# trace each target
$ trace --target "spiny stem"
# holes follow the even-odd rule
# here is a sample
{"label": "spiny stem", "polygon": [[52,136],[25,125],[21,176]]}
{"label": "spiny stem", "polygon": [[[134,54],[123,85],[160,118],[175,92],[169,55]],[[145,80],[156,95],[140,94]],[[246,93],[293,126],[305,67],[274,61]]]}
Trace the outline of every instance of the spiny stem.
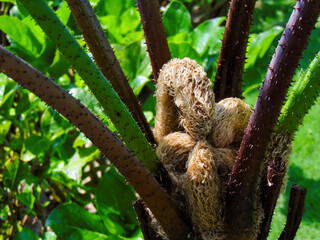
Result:
{"label": "spiny stem", "polygon": [[235,97],[242,98],[242,77],[245,63],[246,49],[248,41],[250,28],[256,0],[232,0],[229,11],[220,53],[214,86],[214,90],[216,102],[228,97]]}
{"label": "spiny stem", "polygon": [[301,189],[298,185],[294,184],[291,188],[288,209],[287,219],[285,227],[279,238],[279,240],[292,240],[295,238],[296,232],[297,232],[302,219],[304,209],[306,193],[307,193],[306,189]]}
{"label": "spiny stem", "polygon": [[45,0],[22,0],[20,1],[47,35],[56,45],[68,60],[88,86],[99,102],[105,110],[127,145],[151,172],[155,172],[158,171],[158,159],[152,147],[135,121],[108,81],[79,44],[66,28],[48,5]]}
{"label": "spiny stem", "polygon": [[143,234],[144,240],[162,240],[164,239],[160,237],[158,233],[155,232],[151,225],[151,222],[152,220],[146,210],[146,206],[142,199],[136,200],[138,201],[133,202],[133,206],[138,218],[139,223],[141,230]]}
{"label": "spiny stem", "polygon": [[228,193],[226,199],[225,213],[226,221],[233,236],[239,233],[250,230],[258,220],[258,189],[266,151],[270,141],[277,120],[279,116],[281,107],[295,70],[298,65],[299,60],[306,45],[310,34],[314,27],[319,15],[320,7],[320,1],[316,0],[298,0],[294,9],[271,62],[257,100],[254,111],[252,115],[238,154],[232,173],[229,180]]}
{"label": "spiny stem", "polygon": [[262,208],[264,213],[264,217],[260,225],[260,230],[259,234],[257,238],[259,240],[266,240],[268,236],[270,229],[271,222],[276,204],[286,173],[286,167],[283,163],[283,161],[281,157],[275,158],[268,168],[267,179],[266,183],[261,187],[261,196]]}
{"label": "spiny stem", "polygon": [[157,80],[159,73],[160,69],[162,68],[163,64],[167,63],[171,59],[171,55],[170,53],[168,44],[159,8],[158,1],[156,0],[137,0],[138,8],[140,15],[145,37],[151,63],[155,80]]}
{"label": "spiny stem", "polygon": [[59,112],[88,137],[98,148],[117,168],[126,178],[144,200],[163,229],[168,235],[170,239],[186,239],[191,229],[178,214],[178,210],[168,194],[160,185],[146,168],[142,164],[140,160],[133,155],[132,151],[125,146],[117,137],[114,133],[109,130],[101,121],[76,99],[69,94],[61,87],[28,64],[5,49],[0,46],[0,70],[15,80],[24,87],[34,93],[49,105],[56,109]]}
{"label": "spiny stem", "polygon": [[320,85],[320,51],[313,60],[309,66],[307,71],[298,79],[289,95],[289,97],[285,104],[282,108],[280,117],[279,118],[279,123],[275,131],[279,133],[285,133],[288,135],[293,135],[296,131],[298,127],[301,123],[304,117],[307,113],[309,109],[313,106],[316,100],[319,95]]}
{"label": "spiny stem", "polygon": [[67,0],[67,2],[83,35],[98,66],[103,74],[110,82],[115,90],[143,131],[151,144],[155,144],[153,134],[147,121],[137,100],[121,67],[119,62],[116,57],[110,44],[107,39],[106,35],[101,26],[88,0]]}
{"label": "spiny stem", "polygon": [[[282,181],[287,170],[289,155],[291,152],[291,142],[298,127],[301,123],[305,115],[315,102],[319,94],[320,64],[319,58],[320,54],[319,52],[309,66],[307,71],[301,75],[290,92],[286,104],[282,107],[281,114],[279,118],[279,122],[272,136],[271,145],[269,149],[261,182],[262,201],[265,217],[261,224],[260,239],[262,240],[267,238],[273,213],[276,202],[278,198],[281,187],[283,185]],[[274,173],[271,177],[271,180],[266,178],[270,175],[270,170]],[[275,162],[278,167],[274,168]],[[270,186],[270,182],[273,184]]]}

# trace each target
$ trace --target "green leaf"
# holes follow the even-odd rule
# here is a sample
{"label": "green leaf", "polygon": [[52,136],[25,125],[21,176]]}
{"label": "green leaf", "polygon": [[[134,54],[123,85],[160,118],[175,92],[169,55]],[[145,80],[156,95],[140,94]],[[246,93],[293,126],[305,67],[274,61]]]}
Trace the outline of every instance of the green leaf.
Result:
{"label": "green leaf", "polygon": [[124,178],[118,174],[114,168],[110,168],[103,176],[99,183],[97,187],[96,194],[96,201],[98,212],[101,216],[105,225],[109,232],[115,235],[121,235],[129,238],[132,234],[138,230],[138,225],[135,213],[132,206],[132,202],[137,199],[132,188],[128,186]]}
{"label": "green leaf", "polygon": [[50,213],[45,224],[46,226],[50,226],[60,239],[96,239],[95,237],[99,237],[97,239],[108,239],[109,234],[104,225],[102,219],[98,215],[90,213],[76,204],[71,203],[61,205]]}
{"label": "green leaf", "polygon": [[163,22],[166,33],[168,37],[175,35],[181,32],[188,32],[192,29],[191,20],[191,16],[188,10],[187,9],[181,2],[177,1],[171,1],[166,11],[164,12],[163,17]]}
{"label": "green leaf", "polygon": [[[0,16],[0,29],[4,32],[9,36],[11,41],[14,46],[18,46],[21,50],[25,51],[28,55],[33,56],[38,56],[42,49],[42,45],[39,41],[39,35],[37,38],[32,31],[37,29],[34,24],[35,23],[31,24],[31,19],[20,20],[20,19],[13,17],[2,15],[4,16]],[[44,36],[42,32],[37,30],[37,34]],[[31,28],[29,27],[34,26]]]}
{"label": "green leaf", "polygon": [[100,155],[100,151],[95,147],[91,147],[89,148],[83,148],[76,152],[70,160],[68,164],[63,168],[63,172],[67,174],[66,175],[72,179],[76,180],[81,179],[82,173],[82,169],[88,162],[92,161]]}
{"label": "green leaf", "polygon": [[68,21],[71,14],[71,12],[66,2],[64,1],[62,1],[58,10],[55,12],[61,21],[62,23],[66,25]]}
{"label": "green leaf", "polygon": [[101,25],[103,29],[107,29],[106,35],[111,44],[112,43],[116,42],[117,43],[122,43],[122,37],[121,30],[119,27],[119,26],[121,23],[121,19],[113,15],[109,15],[105,16],[102,16],[98,18]]}
{"label": "green leaf", "polygon": [[19,193],[16,195],[18,200],[24,205],[28,207],[29,209],[29,211],[33,209],[34,203],[36,199],[35,198],[32,194],[31,192],[22,192],[24,193]]}
{"label": "green leaf", "polygon": [[196,51],[190,44],[186,43],[169,43],[169,47],[171,54],[172,58],[178,58],[183,59],[181,58],[187,57],[191,59],[195,60],[199,63],[198,64],[202,65],[202,59],[201,59]]}
{"label": "green leaf", "polygon": [[22,231],[19,233],[17,235],[14,239],[17,240],[39,240],[39,236],[34,232],[30,229],[26,227],[24,227]]}
{"label": "green leaf", "polygon": [[46,138],[42,136],[36,135],[30,135],[25,141],[25,148],[35,155],[36,156],[40,158],[41,157],[42,157],[49,148],[51,144],[51,142]]}
{"label": "green leaf", "polygon": [[136,75],[137,72],[139,68],[140,59],[141,45],[139,40],[138,42],[134,42],[126,46],[122,54],[123,54],[121,58],[120,56],[120,59],[124,59],[126,60],[121,62],[121,68],[122,66],[124,72],[128,78],[129,79],[133,79]]}
{"label": "green leaf", "polygon": [[[151,75],[152,71],[152,69],[149,56],[147,53],[147,48],[146,44],[142,44],[141,42],[140,56],[140,60],[139,69],[138,67],[137,75],[148,77]],[[135,85],[134,87],[136,87]]]}
{"label": "green leaf", "polygon": [[41,51],[43,48],[45,41],[45,35],[41,28],[35,22],[32,18],[33,17],[29,16],[25,18],[21,21],[30,29],[30,33],[28,33],[28,37],[32,40],[32,42],[37,48],[37,53],[41,52]]}
{"label": "green leaf", "polygon": [[218,51],[221,43],[221,41],[223,34],[224,28],[219,26],[224,22],[225,18],[226,17],[221,17],[213,19],[207,20],[202,23],[195,28],[191,35],[192,41],[192,45],[193,47],[199,54],[201,57],[206,51],[206,50],[210,49],[212,55],[212,51]]}
{"label": "green leaf", "polygon": [[132,7],[128,9],[121,15],[121,26],[120,24],[121,33],[124,35],[128,33],[133,31],[140,30],[141,28],[141,26],[139,30],[138,28],[140,24],[140,18],[139,13],[135,7]]}
{"label": "green leaf", "polygon": [[247,59],[246,63],[245,68],[250,68],[248,67],[253,66],[258,58],[262,58],[270,47],[273,41],[283,30],[283,28],[279,26],[276,26],[264,32],[260,33],[256,35],[254,34],[250,36],[249,42],[250,42],[247,49]]}
{"label": "green leaf", "polygon": [[142,89],[145,85],[147,83],[151,80],[150,79],[144,76],[138,75],[140,76],[135,77],[131,82],[130,80],[130,85],[133,86],[133,91],[135,95],[139,95],[139,93],[140,93]]}
{"label": "green leaf", "polygon": [[116,1],[112,0],[101,0],[98,4],[96,8],[95,7],[98,16],[111,15],[113,15],[117,17],[120,17],[121,14],[124,9],[125,0]]}
{"label": "green leaf", "polygon": [[168,42],[175,43],[190,43],[191,45],[191,39],[190,32],[181,32],[177,34],[169,37],[167,39]]}

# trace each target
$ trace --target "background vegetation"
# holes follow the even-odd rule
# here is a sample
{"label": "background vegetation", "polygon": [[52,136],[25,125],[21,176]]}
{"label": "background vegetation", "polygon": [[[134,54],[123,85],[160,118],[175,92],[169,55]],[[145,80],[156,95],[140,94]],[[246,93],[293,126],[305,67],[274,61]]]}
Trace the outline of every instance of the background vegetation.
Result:
{"label": "background vegetation", "polygon": [[[134,191],[90,142],[66,120],[28,91],[23,89],[0,72],[0,239],[7,239],[15,233],[15,239],[55,239],[59,237],[63,239],[138,239],[142,237],[131,203],[136,197]],[[104,121],[112,130],[116,131],[87,87],[69,65],[66,60],[31,18],[18,0],[1,1],[0,31],[2,31],[1,42],[10,50],[52,78],[79,99]],[[213,81],[223,32],[223,27],[228,1],[218,0],[186,0],[182,1],[161,1],[164,23],[172,56],[179,58],[188,57],[194,59],[204,67],[209,76]],[[92,0],[91,2],[108,37],[135,93],[143,105],[143,109],[148,120],[152,125],[155,113],[154,84],[150,63],[146,50],[140,19],[135,0]],[[308,190],[304,217],[296,239],[317,239],[320,234],[320,193],[317,189],[320,184],[320,151],[319,147],[320,133],[318,125],[320,121],[320,103],[317,103],[306,117],[295,138],[289,171],[288,184],[297,183]],[[247,56],[244,91],[245,100],[250,106],[254,104],[277,40],[291,12],[295,0],[259,0],[257,4]],[[86,48],[85,43],[65,2],[60,0],[48,1],[62,21],[77,38],[80,44]],[[276,210],[269,239],[275,239],[282,230],[285,223],[289,191],[285,191],[280,197]],[[320,42],[319,22],[300,63],[300,67],[304,70],[319,50]]]}

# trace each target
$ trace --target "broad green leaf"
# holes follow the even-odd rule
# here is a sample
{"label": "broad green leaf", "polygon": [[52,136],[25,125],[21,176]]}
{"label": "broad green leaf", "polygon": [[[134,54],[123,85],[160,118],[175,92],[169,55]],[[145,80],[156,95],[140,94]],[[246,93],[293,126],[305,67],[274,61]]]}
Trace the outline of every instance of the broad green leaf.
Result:
{"label": "broad green leaf", "polygon": [[135,7],[132,7],[128,9],[121,15],[121,26],[120,24],[121,33],[124,35],[130,32],[137,30],[140,32],[141,26],[139,30],[138,28],[140,24],[140,18],[139,13]]}
{"label": "broad green leaf", "polygon": [[220,17],[218,18],[212,19],[205,21],[199,25],[195,28],[191,35],[192,41],[192,45],[193,47],[199,54],[201,56],[209,49],[212,51],[218,51],[220,46],[223,35],[224,28],[219,26],[224,22],[225,18],[226,17]]}
{"label": "broad green leaf", "polygon": [[111,15],[113,15],[117,17],[120,17],[121,14],[124,9],[125,0],[113,1],[115,0],[101,0],[97,5],[97,6],[95,9],[97,13],[98,16]]}
{"label": "broad green leaf", "polygon": [[118,1],[110,0],[95,0],[94,3],[98,5],[95,8],[96,11],[98,16],[113,15],[117,17],[118,17],[129,8],[135,6],[136,2],[135,0],[116,0]]}
{"label": "broad green leaf", "polygon": [[150,63],[150,59],[148,54],[146,54],[146,49],[147,49],[145,44],[139,44],[141,45],[139,57],[137,59],[139,62],[138,68],[134,78],[129,80],[130,85],[133,89],[135,95],[139,95],[140,92],[145,85],[150,81],[151,81],[150,78],[149,78],[152,72],[152,68]]}
{"label": "broad green leaf", "polygon": [[122,43],[122,37],[121,30],[119,26],[121,23],[121,18],[120,20],[117,16],[111,15],[104,16],[104,15],[100,17],[99,18],[100,23],[102,27],[102,28],[107,30],[106,34],[109,42],[112,44],[113,43]]}
{"label": "broad green leaf", "polygon": [[170,2],[169,6],[163,15],[163,22],[166,33],[168,37],[175,35],[181,32],[188,32],[192,29],[191,20],[191,16],[188,10],[187,9],[181,2],[177,1],[173,1],[171,2]]}
{"label": "broad green leaf", "polygon": [[195,60],[199,63],[198,64],[202,65],[202,59],[201,59],[196,51],[190,44],[186,43],[169,43],[169,47],[171,54],[172,58],[178,58],[183,59],[181,58],[187,57],[191,59]]}
{"label": "broad green leaf", "polygon": [[[151,75],[152,71],[152,69],[150,61],[149,54],[147,54],[147,46],[145,44],[141,44],[140,55],[140,63],[138,68],[137,75],[148,77]],[[134,87],[136,87],[135,85]]]}
{"label": "broad green leaf", "polygon": [[[14,17],[6,16],[2,15],[4,16],[0,16],[0,29],[8,35],[13,42],[11,43],[17,46],[18,46],[24,51],[28,54],[32,56],[38,56],[42,49],[42,46],[37,37],[33,34],[32,29],[30,29],[31,23],[26,20],[24,21]],[[40,34],[43,36],[43,33]]]}
{"label": "broad green leaf", "polygon": [[25,148],[38,157],[41,158],[49,148],[51,144],[51,142],[46,138],[42,136],[36,135],[30,135],[25,141]]}
{"label": "broad green leaf", "polygon": [[82,238],[72,238],[75,239],[95,239],[93,238],[84,238],[92,236],[106,237],[101,239],[106,239],[109,234],[104,225],[102,219],[98,215],[90,213],[86,210],[74,203],[69,203],[61,205],[51,212],[46,221],[45,225],[50,226],[59,238],[65,239],[64,236],[68,236],[70,237],[74,234]]}
{"label": "broad green leaf", "polygon": [[131,82],[130,80],[130,84],[133,88],[133,91],[135,95],[139,95],[139,94],[144,86],[146,86],[144,85],[150,81],[151,80],[147,77],[143,76],[139,75],[140,76],[136,76]]}
{"label": "broad green leaf", "polygon": [[55,12],[61,21],[62,23],[66,25],[68,21],[71,14],[71,12],[66,2],[64,1],[62,1],[58,10]]}
{"label": "broad green leaf", "polygon": [[95,147],[93,146],[89,148],[83,148],[76,152],[70,160],[68,164],[63,168],[63,172],[67,174],[66,175],[72,179],[77,180],[81,179],[82,173],[82,169],[87,163],[92,161],[100,155],[100,151]]}
{"label": "broad green leaf", "polygon": [[190,32],[181,32],[177,34],[169,37],[167,39],[168,42],[175,43],[191,43],[191,39]]}
{"label": "broad green leaf", "polygon": [[253,66],[258,58],[262,58],[270,47],[273,41],[283,30],[283,28],[279,26],[276,26],[264,32],[260,33],[256,35],[255,34],[251,35],[249,40],[250,44],[248,45],[247,52],[247,59],[245,67],[246,68]]}
{"label": "broad green leaf", "polygon": [[124,54],[125,54],[123,58],[127,60],[121,64],[125,73],[128,77],[129,79],[133,79],[135,76],[139,68],[140,57],[141,47],[140,42],[135,42],[131,44],[127,46],[126,46]]}
{"label": "broad green leaf", "polygon": [[43,49],[45,41],[45,35],[41,28],[38,26],[32,18],[33,17],[29,16],[25,18],[21,21],[30,29],[31,34],[28,33],[29,38],[31,39],[33,44],[37,47],[37,53],[41,52],[42,48]]}
{"label": "broad green leaf", "polygon": [[16,237],[13,239],[18,240],[39,240],[39,236],[33,231],[30,228],[24,227],[22,231],[18,233]]}
{"label": "broad green leaf", "polygon": [[96,201],[98,212],[101,216],[105,225],[109,232],[115,235],[121,235],[125,237],[129,237],[138,230],[138,225],[135,213],[132,206],[132,202],[137,199],[132,188],[133,187],[128,186],[124,178],[118,174],[114,168],[110,168],[103,176],[99,183],[97,187],[96,194]]}
{"label": "broad green leaf", "polygon": [[16,196],[17,198],[21,203],[29,208],[28,212],[33,209],[34,203],[36,199],[35,198],[32,194],[31,192],[24,192],[22,193],[18,193]]}

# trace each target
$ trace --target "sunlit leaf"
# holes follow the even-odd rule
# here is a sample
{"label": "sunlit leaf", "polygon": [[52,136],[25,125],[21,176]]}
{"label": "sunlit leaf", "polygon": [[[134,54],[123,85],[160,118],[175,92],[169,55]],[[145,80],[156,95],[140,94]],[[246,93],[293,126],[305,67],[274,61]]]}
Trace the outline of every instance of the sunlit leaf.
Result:
{"label": "sunlit leaf", "polygon": [[181,32],[187,32],[191,30],[192,29],[191,20],[191,16],[188,10],[187,9],[181,2],[177,1],[171,1],[166,11],[164,12],[163,17],[163,22],[167,36],[169,37],[177,34]]}

